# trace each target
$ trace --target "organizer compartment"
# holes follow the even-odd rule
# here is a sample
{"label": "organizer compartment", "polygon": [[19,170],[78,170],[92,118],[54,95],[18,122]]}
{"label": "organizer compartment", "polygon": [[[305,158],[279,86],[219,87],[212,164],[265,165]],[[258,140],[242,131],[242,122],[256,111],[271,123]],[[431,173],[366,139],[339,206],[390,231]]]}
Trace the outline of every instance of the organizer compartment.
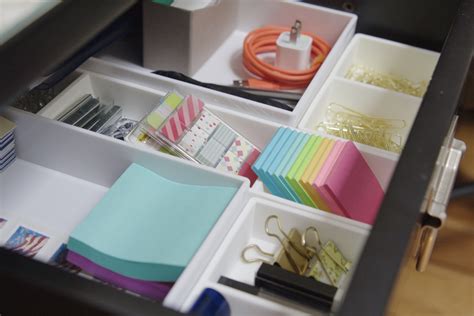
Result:
{"label": "organizer compartment", "polygon": [[429,83],[440,54],[438,53],[392,41],[362,34],[356,34],[335,67],[331,76],[345,77],[350,67],[359,64],[372,68],[376,71],[389,75],[394,75],[398,77],[405,78],[415,83],[422,81]]}
{"label": "organizer compartment", "polygon": [[[239,102],[238,111],[292,126],[296,125],[328,76],[340,56],[354,34],[357,19],[355,15],[304,3],[268,0],[258,1],[236,0],[226,0],[211,7],[189,12],[181,9],[170,7],[161,7],[150,2],[145,3],[145,28],[144,49],[145,68],[154,68],[171,59],[175,62],[159,70],[174,70],[183,71],[197,80],[225,85],[232,85],[233,80],[246,79],[250,77],[242,63],[242,48],[245,37],[252,30],[266,25],[291,26],[298,18],[302,23],[304,32],[312,32],[326,40],[333,47],[293,111],[289,112],[256,102],[234,97]],[[161,23],[166,23],[166,27],[183,29],[183,24],[189,24],[189,29],[182,30],[187,35],[180,39],[175,38],[171,33],[161,34]],[[162,77],[149,74],[150,70],[144,68],[140,70],[134,66],[124,66],[132,71],[153,77],[158,81]],[[163,38],[166,45],[156,38]],[[217,20],[209,25],[209,19]],[[89,70],[98,71],[96,67]],[[222,107],[229,107],[227,103]]]}
{"label": "organizer compartment", "polygon": [[299,125],[300,128],[311,130],[317,130],[317,125],[326,120],[326,115],[328,108],[331,104],[338,104],[346,107],[368,116],[382,118],[397,120],[403,120],[406,126],[396,132],[402,137],[402,148],[407,138],[421,103],[421,99],[416,97],[378,88],[338,77],[334,77],[326,82],[321,91],[315,99],[302,120]]}
{"label": "organizer compartment", "polygon": [[[438,53],[383,39],[361,34],[356,34],[336,65],[319,93],[313,101],[299,123],[297,127],[308,130],[315,130],[317,125],[325,120],[328,107],[333,103],[349,108],[368,116],[396,120],[403,120],[406,125],[401,129],[395,131],[402,137],[401,148],[403,148],[417,114],[422,98],[373,85],[345,78],[350,67],[354,65],[362,65],[382,74],[392,75],[409,80],[415,83],[422,81],[429,82],[439,57]],[[375,151],[393,154],[382,149],[364,145],[370,147]]]}
{"label": "organizer compartment", "polygon": [[17,160],[4,172],[0,174],[0,217],[9,220],[0,231],[1,240],[3,243],[18,224],[42,233],[50,238],[45,247],[38,254],[37,259],[46,261],[62,243],[67,242],[68,236],[79,222],[83,219],[131,163],[136,163],[173,181],[190,184],[203,185],[228,186],[238,188],[237,192],[208,235],[193,259],[182,274],[191,278],[200,274],[210,258],[206,253],[212,253],[217,247],[216,241],[227,232],[238,215],[245,200],[249,185],[248,180],[219,173],[212,169],[171,156],[140,149],[124,142],[90,132],[15,109],[9,109],[3,115],[17,125],[15,136],[17,147]]}
{"label": "organizer compartment", "polygon": [[189,309],[202,290],[206,287],[212,287],[218,289],[230,303],[233,315],[245,315],[249,313],[261,315],[291,315],[300,313],[299,311],[287,306],[263,299],[217,283],[221,275],[247,284],[254,285],[254,278],[260,264],[256,263],[249,264],[242,261],[241,256],[242,249],[251,244],[257,244],[266,251],[273,252],[280,248],[277,240],[265,234],[264,226],[266,218],[271,215],[277,215],[285,231],[295,228],[302,232],[309,226],[315,226],[318,230],[323,243],[329,240],[333,241],[349,261],[350,259],[354,264],[335,297],[333,308],[337,307],[350,280],[351,271],[353,271],[369,231],[369,225],[360,223],[324,212],[316,210],[287,201],[282,201],[265,194],[253,193],[253,197],[249,201],[219,247],[203,273],[195,283],[182,277],[176,285],[184,283],[190,287],[189,295],[185,295],[176,288],[172,290],[165,300],[165,305],[185,312]]}
{"label": "organizer compartment", "polygon": [[[38,114],[46,117],[53,118],[63,111],[82,95],[89,93],[98,99],[111,100],[121,106],[125,117],[139,120],[152,110],[162,96],[171,90],[176,90],[186,94],[190,92],[186,83],[178,83],[174,84],[166,82],[155,89],[145,87],[119,79],[86,71],[70,86],[59,95]],[[276,131],[281,125],[270,121],[254,117],[248,114],[243,114],[221,107],[222,104],[232,104],[231,100],[216,99],[210,92],[199,96],[210,110],[217,115],[225,122],[259,148],[263,149],[269,142]],[[384,189],[386,189],[398,158],[397,154],[380,150],[366,145],[356,144],[359,149]],[[321,133],[312,131],[312,133],[321,134]]]}

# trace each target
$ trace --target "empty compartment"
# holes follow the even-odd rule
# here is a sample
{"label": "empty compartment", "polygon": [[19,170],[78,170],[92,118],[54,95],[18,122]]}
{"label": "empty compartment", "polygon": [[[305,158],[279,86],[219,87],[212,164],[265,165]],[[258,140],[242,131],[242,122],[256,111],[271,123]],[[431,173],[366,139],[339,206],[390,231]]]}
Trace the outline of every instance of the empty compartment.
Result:
{"label": "empty compartment", "polygon": [[[359,256],[369,232],[368,225],[362,224],[319,211],[290,202],[278,202],[272,198],[265,198],[264,195],[257,194],[247,204],[231,229],[221,244],[206,268],[195,284],[183,278],[179,280],[176,286],[165,300],[165,305],[184,311],[188,310],[202,290],[217,283],[220,277],[224,276],[254,286],[254,279],[261,263],[245,263],[241,257],[242,250],[248,245],[257,244],[265,251],[272,253],[277,251],[280,247],[277,239],[269,236],[265,233],[265,221],[270,215],[277,215],[283,228],[288,233],[293,227],[302,233],[309,226],[316,226],[323,244],[331,239],[344,256],[353,263],[351,268],[343,283],[338,290],[333,307],[337,307],[345,289],[349,285],[351,273],[355,268]],[[272,313],[292,315],[297,311],[292,308],[244,293],[229,287],[217,284],[222,293],[231,304],[231,310],[234,315],[245,315],[251,311],[260,315],[272,315]],[[181,291],[185,283],[190,289],[190,293],[184,297]]]}
{"label": "empty compartment", "polygon": [[[375,37],[360,34],[356,34],[342,56],[335,68],[333,74],[340,77],[347,77],[351,67],[364,67],[363,69],[375,72],[377,76],[383,75],[392,77],[405,82],[408,80],[410,86],[419,87],[420,94],[415,96],[422,97],[431,78],[439,57],[439,53]],[[383,82],[387,79],[381,79]]]}
{"label": "empty compartment", "polygon": [[[357,113],[374,118],[382,118],[388,120],[399,128],[392,130],[386,130],[394,134],[394,141],[399,142],[402,149],[405,143],[417,114],[422,99],[411,96],[394,92],[386,89],[378,89],[373,87],[337,77],[329,80],[311,105],[298,126],[303,129],[318,130],[319,125],[324,122],[334,122],[334,118],[331,118],[328,109],[332,109],[339,112],[343,112],[353,114]],[[355,112],[350,113],[350,109]],[[324,132],[324,128],[319,130]],[[371,145],[370,142],[366,145]]]}
{"label": "empty compartment", "polygon": [[[20,225],[34,231],[47,238],[42,248],[30,257],[43,261],[48,262],[63,243],[67,243],[68,237],[75,228],[88,214],[114,183],[132,163],[136,163],[171,181],[194,185],[206,185],[236,188],[236,193],[200,246],[213,252],[214,240],[228,231],[239,212],[249,186],[247,180],[218,173],[212,169],[200,166],[171,156],[139,149],[126,143],[92,133],[18,110],[9,109],[3,115],[16,124],[15,136],[17,159],[0,176],[0,217],[7,220],[0,229],[0,241],[3,246]],[[200,255],[198,250],[187,268],[198,275],[210,258]]]}

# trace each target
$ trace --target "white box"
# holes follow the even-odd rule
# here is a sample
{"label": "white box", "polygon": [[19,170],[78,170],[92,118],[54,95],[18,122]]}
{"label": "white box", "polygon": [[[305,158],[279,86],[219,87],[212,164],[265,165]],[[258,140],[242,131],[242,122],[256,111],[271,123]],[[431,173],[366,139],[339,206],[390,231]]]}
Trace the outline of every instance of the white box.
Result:
{"label": "white box", "polygon": [[[382,73],[394,75],[416,82],[423,80],[429,82],[439,57],[439,53],[434,52],[399,43],[362,34],[356,34],[336,65],[318,94],[309,107],[297,127],[306,130],[315,130],[317,125],[325,119],[327,108],[332,103],[336,103],[370,116],[404,120],[406,125],[400,132],[403,147],[417,115],[422,98],[347,79],[345,76],[350,67],[355,64],[361,64]],[[371,146],[367,146],[378,152],[389,152]]]}
{"label": "white box", "polygon": [[[184,312],[188,311],[203,289],[207,287],[214,288],[224,295],[229,304],[233,315],[299,315],[303,313],[285,304],[281,304],[248,294],[217,283],[221,275],[254,286],[254,278],[259,267],[259,263],[249,264],[244,262],[241,258],[241,251],[250,244],[257,244],[267,252],[275,252],[280,247],[277,240],[265,234],[265,219],[271,215],[278,215],[284,230],[288,232],[291,228],[297,228],[302,234],[307,227],[312,226],[317,228],[323,243],[329,240],[333,241],[341,251],[353,264],[345,281],[336,294],[333,310],[337,308],[348,285],[368,235],[370,226],[324,212],[316,210],[287,201],[282,202],[267,195],[255,193],[244,207],[235,223],[223,240],[217,251],[212,255],[212,259],[197,281],[180,278],[165,300],[164,305]],[[186,292],[181,291],[186,287]]]}

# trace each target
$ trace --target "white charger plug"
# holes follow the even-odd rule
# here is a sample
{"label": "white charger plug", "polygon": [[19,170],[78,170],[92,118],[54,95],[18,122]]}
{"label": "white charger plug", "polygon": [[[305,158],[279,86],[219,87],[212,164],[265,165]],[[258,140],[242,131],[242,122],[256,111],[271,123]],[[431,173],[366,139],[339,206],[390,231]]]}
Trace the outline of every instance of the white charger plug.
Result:
{"label": "white charger plug", "polygon": [[281,33],[277,40],[276,44],[277,45],[275,66],[287,70],[299,71],[308,69],[310,66],[311,51],[313,38],[309,36],[301,34],[302,23],[297,19],[295,23],[292,27],[290,32],[285,32]]}

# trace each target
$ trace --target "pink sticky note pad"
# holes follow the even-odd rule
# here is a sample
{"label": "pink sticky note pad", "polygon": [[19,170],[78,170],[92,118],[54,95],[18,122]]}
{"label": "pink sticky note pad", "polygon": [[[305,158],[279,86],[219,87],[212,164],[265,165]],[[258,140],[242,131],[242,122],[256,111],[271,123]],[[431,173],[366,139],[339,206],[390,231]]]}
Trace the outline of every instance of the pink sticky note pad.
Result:
{"label": "pink sticky note pad", "polygon": [[337,202],[348,217],[369,224],[373,224],[379,208],[384,196],[384,192],[377,179],[360,152],[352,142],[346,142],[343,147],[332,169],[326,179],[321,188],[327,195],[331,195]]}
{"label": "pink sticky note pad", "polygon": [[324,200],[332,212],[341,216],[348,217],[339,203],[334,199],[332,195],[326,193],[325,190],[322,190],[322,186],[325,184],[326,180],[337,160],[346,141],[336,140],[334,145],[326,160],[321,168],[319,173],[316,177],[312,185],[313,187],[319,194]]}

